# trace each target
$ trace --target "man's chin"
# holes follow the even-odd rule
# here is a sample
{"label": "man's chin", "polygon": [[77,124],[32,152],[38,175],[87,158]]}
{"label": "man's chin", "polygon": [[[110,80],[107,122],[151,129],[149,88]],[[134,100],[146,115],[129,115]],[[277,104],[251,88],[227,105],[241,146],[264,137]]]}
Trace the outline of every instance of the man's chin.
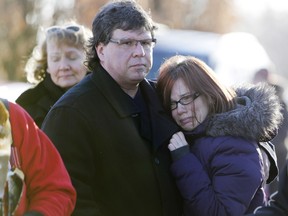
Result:
{"label": "man's chin", "polygon": [[133,77],[133,80],[137,81],[138,79],[139,82],[143,80],[148,74],[149,73],[145,73],[141,72],[142,73],[139,73]]}

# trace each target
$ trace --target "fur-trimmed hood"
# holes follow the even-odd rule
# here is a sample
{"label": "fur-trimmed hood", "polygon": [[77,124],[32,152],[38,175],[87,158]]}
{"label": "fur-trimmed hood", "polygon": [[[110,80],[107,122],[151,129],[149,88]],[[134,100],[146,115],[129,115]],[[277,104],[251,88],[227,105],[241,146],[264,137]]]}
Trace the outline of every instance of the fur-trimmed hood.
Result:
{"label": "fur-trimmed hood", "polygon": [[236,87],[235,90],[237,94],[237,107],[230,111],[223,113],[217,114],[210,118],[206,130],[206,134],[212,136],[222,136],[224,135],[239,136],[258,141],[270,141],[277,133],[277,131],[283,119],[281,112],[282,106],[274,88],[268,84],[264,83],[253,85],[247,84]]}

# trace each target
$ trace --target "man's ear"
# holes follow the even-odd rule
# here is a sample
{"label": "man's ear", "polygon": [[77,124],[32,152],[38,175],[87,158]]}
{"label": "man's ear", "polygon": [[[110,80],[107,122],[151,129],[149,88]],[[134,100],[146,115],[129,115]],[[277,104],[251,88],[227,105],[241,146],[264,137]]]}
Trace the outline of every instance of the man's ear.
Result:
{"label": "man's ear", "polygon": [[104,56],[104,47],[103,43],[98,44],[96,47],[95,45],[95,49],[100,60],[100,62],[103,60]]}

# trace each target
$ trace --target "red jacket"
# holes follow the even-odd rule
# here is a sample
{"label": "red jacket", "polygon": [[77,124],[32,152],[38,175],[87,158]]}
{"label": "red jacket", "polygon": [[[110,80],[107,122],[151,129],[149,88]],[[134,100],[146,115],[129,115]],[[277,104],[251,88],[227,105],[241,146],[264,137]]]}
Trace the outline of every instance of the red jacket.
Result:
{"label": "red jacket", "polygon": [[9,103],[10,120],[14,145],[17,148],[21,166],[21,169],[25,176],[26,190],[21,198],[20,204],[15,215],[23,215],[24,212],[31,211],[36,211],[46,216],[69,216],[74,209],[76,198],[76,192],[72,185],[71,181],[60,156],[56,149],[50,140],[36,125],[30,116],[18,105],[13,103]]}

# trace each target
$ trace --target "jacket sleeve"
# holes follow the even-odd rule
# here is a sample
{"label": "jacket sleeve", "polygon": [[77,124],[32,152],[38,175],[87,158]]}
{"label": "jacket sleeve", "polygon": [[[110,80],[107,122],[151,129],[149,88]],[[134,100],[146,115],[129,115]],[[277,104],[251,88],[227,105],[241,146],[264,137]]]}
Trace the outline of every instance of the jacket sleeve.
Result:
{"label": "jacket sleeve", "polygon": [[[93,187],[98,180],[96,174],[97,173],[94,164],[95,156],[92,156],[93,148],[89,143],[93,143],[91,140],[91,134],[95,133],[90,128],[88,124],[89,120],[85,119],[81,113],[71,107],[65,108],[61,107],[57,107],[52,109],[46,118],[42,126],[42,130],[48,135],[61,155],[71,177],[74,186],[77,192],[77,200],[73,215],[81,215],[90,216],[102,215],[100,204],[96,201],[97,199],[95,192],[95,188]],[[87,143],[89,145],[82,145]]]}
{"label": "jacket sleeve", "polygon": [[17,148],[21,165],[21,168],[25,176],[26,192],[26,197],[29,204],[26,209],[27,212],[38,212],[46,216],[66,216],[71,215],[75,205],[76,199],[76,192],[72,185],[70,178],[62,160],[58,152],[50,140],[36,125],[27,112],[18,105],[13,103],[9,103],[10,117],[14,146]]}
{"label": "jacket sleeve", "polygon": [[211,140],[205,140],[208,144],[203,147],[200,146],[202,153],[197,152],[197,157],[191,152],[176,161],[172,164],[172,173],[176,180],[177,185],[186,203],[185,212],[189,215],[214,216],[220,215],[222,216],[235,215],[244,215],[250,205],[254,195],[261,185],[262,178],[260,164],[256,148],[250,143],[245,143],[245,141],[234,140],[228,139],[215,146]]}
{"label": "jacket sleeve", "polygon": [[260,207],[252,214],[246,215],[249,216],[287,216],[288,214],[288,160],[286,160],[286,163],[279,177],[279,183],[278,192],[273,194],[269,201],[269,205],[268,206]]}

